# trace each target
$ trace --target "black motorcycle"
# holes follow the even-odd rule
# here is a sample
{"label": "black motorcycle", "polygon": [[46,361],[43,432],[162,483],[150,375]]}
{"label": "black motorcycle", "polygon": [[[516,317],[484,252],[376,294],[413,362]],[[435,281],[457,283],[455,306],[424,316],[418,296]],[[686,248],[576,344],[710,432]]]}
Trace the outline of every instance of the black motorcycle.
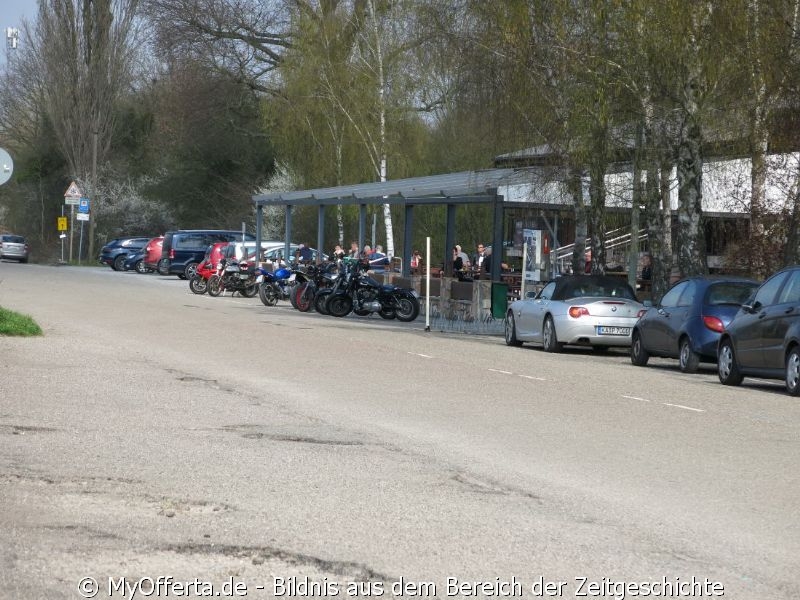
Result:
{"label": "black motorcycle", "polygon": [[309,312],[315,305],[315,299],[319,290],[332,288],[337,269],[336,262],[329,262],[318,265],[309,265],[302,271],[297,273],[298,282],[294,289],[291,299],[294,307],[301,312]]}
{"label": "black motorcycle", "polygon": [[412,290],[392,285],[382,285],[364,273],[369,269],[369,264],[359,261],[352,267],[348,269],[338,289],[333,289],[327,300],[326,307],[329,314],[336,317],[343,317],[352,312],[360,316],[365,316],[371,313],[377,313],[384,319],[397,319],[404,322],[414,321],[419,316],[420,306],[416,293]]}
{"label": "black motorcycle", "polygon": [[258,294],[259,288],[256,278],[257,273],[255,269],[246,262],[238,263],[234,260],[222,258],[217,265],[217,272],[209,277],[207,284],[207,291],[210,296],[218,296],[227,291],[240,293],[243,297],[252,298]]}

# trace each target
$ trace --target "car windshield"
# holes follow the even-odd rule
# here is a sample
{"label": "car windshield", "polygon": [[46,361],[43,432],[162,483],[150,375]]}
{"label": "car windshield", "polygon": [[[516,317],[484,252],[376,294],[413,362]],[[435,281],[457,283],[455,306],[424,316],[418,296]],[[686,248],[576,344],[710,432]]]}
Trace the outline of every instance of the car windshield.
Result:
{"label": "car windshield", "polygon": [[558,295],[564,299],[570,299],[584,297],[612,297],[631,300],[636,300],[635,296],[629,285],[623,281],[615,281],[612,279],[595,279],[579,277],[565,285],[562,292]]}
{"label": "car windshield", "polygon": [[720,282],[709,287],[706,298],[706,304],[711,306],[722,305],[734,305],[739,306],[745,303],[749,298],[757,287],[757,283],[743,282]]}
{"label": "car windshield", "polygon": [[16,243],[21,244],[25,243],[25,239],[21,236],[11,235],[5,235],[7,236],[3,236],[2,241],[4,241],[10,243]]}

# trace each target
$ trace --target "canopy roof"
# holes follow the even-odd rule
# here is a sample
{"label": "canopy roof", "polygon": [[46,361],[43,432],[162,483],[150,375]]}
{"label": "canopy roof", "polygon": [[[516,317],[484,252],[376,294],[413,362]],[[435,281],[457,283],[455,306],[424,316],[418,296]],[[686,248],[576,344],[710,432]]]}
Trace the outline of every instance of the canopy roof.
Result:
{"label": "canopy roof", "polygon": [[333,187],[255,195],[252,199],[256,205],[294,205],[398,203],[434,204],[490,202],[495,199],[497,187],[532,181],[533,169],[502,168],[454,173]]}

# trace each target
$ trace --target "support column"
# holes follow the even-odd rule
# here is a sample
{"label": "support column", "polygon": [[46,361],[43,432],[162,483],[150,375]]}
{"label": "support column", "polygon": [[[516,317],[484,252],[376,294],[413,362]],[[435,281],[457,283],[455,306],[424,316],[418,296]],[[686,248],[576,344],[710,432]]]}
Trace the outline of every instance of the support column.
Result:
{"label": "support column", "polygon": [[410,264],[413,240],[413,222],[414,206],[406,204],[405,207],[405,222],[402,259],[402,273],[403,277],[410,277]]}
{"label": "support column", "polygon": [[453,277],[453,270],[452,249],[455,244],[455,227],[456,205],[452,204],[447,204],[446,223],[445,245],[444,252],[444,272],[446,277]]}
{"label": "support column", "polygon": [[501,270],[500,263],[501,265],[504,248],[503,244],[504,216],[504,196],[497,194],[496,189],[493,204],[493,230],[492,243],[491,266],[492,281],[500,281]]}
{"label": "support column", "polygon": [[366,229],[367,205],[363,204],[359,204],[359,231],[358,236],[359,252],[363,251],[365,243],[366,233]]}
{"label": "support column", "polygon": [[285,220],[285,237],[284,254],[283,258],[288,264],[290,259],[290,248],[292,232],[292,215],[293,207],[290,205],[286,205]]}
{"label": "support column", "polygon": [[263,205],[258,204],[256,208],[256,264],[261,262],[260,243],[262,239],[262,235],[263,209]]}
{"label": "support column", "polygon": [[325,205],[320,204],[318,208],[318,221],[317,244],[317,253],[316,264],[320,264],[322,261],[322,257],[324,250],[324,243],[325,213]]}

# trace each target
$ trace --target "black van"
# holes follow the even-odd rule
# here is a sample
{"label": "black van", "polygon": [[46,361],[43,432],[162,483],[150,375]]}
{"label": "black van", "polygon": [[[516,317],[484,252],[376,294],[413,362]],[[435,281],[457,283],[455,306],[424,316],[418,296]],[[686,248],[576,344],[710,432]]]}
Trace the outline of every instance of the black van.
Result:
{"label": "black van", "polygon": [[[190,279],[195,275],[198,264],[202,261],[207,248],[211,245],[218,242],[226,242],[243,241],[242,231],[224,230],[197,230],[179,230],[166,232],[164,236],[161,258],[158,264],[158,273],[162,275],[176,274],[183,279]],[[245,234],[244,241],[255,241],[255,236],[251,234]]]}

